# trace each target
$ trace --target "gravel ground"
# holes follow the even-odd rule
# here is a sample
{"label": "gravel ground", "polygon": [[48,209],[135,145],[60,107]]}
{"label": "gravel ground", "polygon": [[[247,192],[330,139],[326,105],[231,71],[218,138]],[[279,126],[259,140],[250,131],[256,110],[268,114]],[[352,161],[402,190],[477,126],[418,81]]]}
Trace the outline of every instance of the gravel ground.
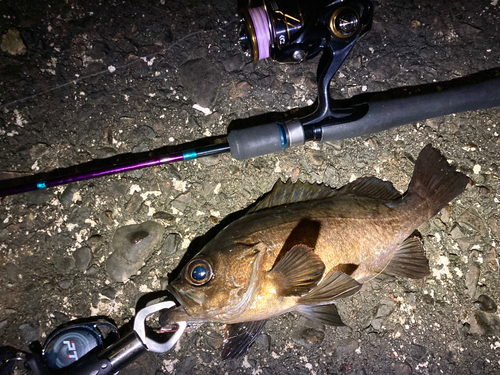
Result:
{"label": "gravel ground", "polygon": [[[341,374],[500,374],[500,316],[496,310],[500,288],[497,242],[500,238],[499,190],[499,108],[434,118],[374,135],[332,143],[312,143],[280,153],[239,162],[226,155],[129,172],[42,191],[3,198],[0,203],[0,342],[26,351],[30,342],[43,340],[59,325],[75,318],[104,315],[121,327],[132,320],[139,297],[163,289],[190,245],[232,213],[240,211],[271,189],[277,180],[291,178],[339,187],[359,176],[372,175],[392,181],[398,190],[406,190],[418,151],[430,142],[473,181],[464,193],[420,229],[433,273],[421,282],[404,279],[370,282],[356,295],[337,303],[347,327],[335,328],[312,324],[292,313],[273,319],[244,359],[220,361],[223,326],[211,323],[184,335],[175,349],[165,355],[146,354],[120,373],[129,374]],[[315,75],[318,58],[298,65],[282,65],[267,61],[246,65],[237,41],[237,3],[229,0],[185,1],[153,0],[124,2],[7,0],[0,2],[0,32],[3,36],[0,64],[0,128],[1,142],[0,179],[56,169],[125,153],[145,152],[163,147],[169,152],[182,144],[204,138],[225,136],[228,126],[243,118],[259,122],[268,112],[282,113],[311,105],[316,97]],[[357,44],[331,85],[334,98],[449,80],[500,67],[500,6],[497,0],[444,2],[380,0],[376,3],[373,29]],[[135,248],[140,256],[127,262],[123,257]],[[210,110],[208,115],[192,106],[196,104]]]}

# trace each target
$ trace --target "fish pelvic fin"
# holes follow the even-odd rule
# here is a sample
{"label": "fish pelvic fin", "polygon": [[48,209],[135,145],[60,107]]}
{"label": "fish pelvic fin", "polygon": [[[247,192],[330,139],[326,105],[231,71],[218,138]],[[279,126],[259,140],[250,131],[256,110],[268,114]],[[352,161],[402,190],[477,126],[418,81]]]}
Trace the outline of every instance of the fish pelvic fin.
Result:
{"label": "fish pelvic fin", "polygon": [[261,333],[268,319],[264,320],[248,322],[244,322],[233,324],[227,324],[224,336],[222,352],[222,360],[238,358],[246,354],[251,346]]}
{"label": "fish pelvic fin", "polygon": [[281,296],[301,296],[311,291],[318,283],[322,277],[325,269],[325,265],[318,255],[314,253],[312,249],[304,245],[296,245],[290,249],[269,273],[269,276],[272,280],[273,285],[277,293]]}
{"label": "fish pelvic fin", "polygon": [[362,285],[354,279],[344,273],[337,271],[330,271],[322,281],[309,293],[301,297],[298,302],[301,305],[310,306],[331,304],[334,300],[347,297],[353,295],[360,289]]}
{"label": "fish pelvic fin", "polygon": [[469,182],[469,178],[463,173],[456,171],[456,168],[450,165],[445,158],[439,151],[429,144],[420,152],[415,165],[413,175],[404,199],[408,199],[417,197],[425,201],[429,209],[429,218],[435,215],[452,200],[463,192]]}
{"label": "fish pelvic fin", "polygon": [[429,262],[426,256],[422,241],[417,237],[409,237],[397,248],[388,264],[382,269],[375,271],[379,273],[379,276],[394,276],[405,277],[415,279],[422,279],[430,274]]}
{"label": "fish pelvic fin", "polygon": [[317,305],[315,306],[299,305],[296,312],[308,319],[315,322],[322,324],[333,326],[345,326],[334,303],[327,305]]}

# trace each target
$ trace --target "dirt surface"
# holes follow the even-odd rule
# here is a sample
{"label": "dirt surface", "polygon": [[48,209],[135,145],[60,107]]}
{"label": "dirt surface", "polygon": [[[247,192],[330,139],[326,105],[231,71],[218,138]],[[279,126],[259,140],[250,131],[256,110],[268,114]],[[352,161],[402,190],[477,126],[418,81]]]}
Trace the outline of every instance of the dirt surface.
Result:
{"label": "dirt surface", "polygon": [[[392,181],[398,190],[406,190],[417,154],[423,146],[431,142],[474,181],[466,191],[421,229],[433,273],[423,281],[395,280],[368,283],[359,294],[337,303],[347,327],[337,328],[314,325],[291,313],[267,323],[263,334],[243,359],[220,361],[223,327],[212,323],[184,335],[173,351],[164,355],[147,354],[121,372],[125,374],[340,374],[492,374],[500,372],[500,317],[492,303],[499,303],[500,283],[497,243],[500,235],[499,194],[499,108],[435,118],[373,135],[333,143],[313,144],[241,162],[224,155],[136,171],[1,199],[0,210],[0,344],[24,350],[35,340],[43,341],[59,324],[81,317],[108,316],[120,327],[132,320],[139,297],[164,288],[193,239],[205,234],[228,215],[248,207],[281,179],[292,178],[339,187],[359,176],[372,175]],[[267,61],[246,65],[237,41],[237,6],[233,0],[181,1],[0,1],[0,33],[4,36],[0,58],[0,94],[1,179],[66,167],[123,153],[136,153],[226,134],[228,125],[234,120],[311,105],[316,97],[315,75],[318,58],[299,65],[282,65]],[[355,47],[331,86],[335,98],[454,79],[500,66],[500,6],[497,0],[440,2],[382,0],[376,3],[373,28]],[[125,261],[129,250],[143,243],[136,259]],[[208,115],[193,107],[194,103],[211,111]]]}

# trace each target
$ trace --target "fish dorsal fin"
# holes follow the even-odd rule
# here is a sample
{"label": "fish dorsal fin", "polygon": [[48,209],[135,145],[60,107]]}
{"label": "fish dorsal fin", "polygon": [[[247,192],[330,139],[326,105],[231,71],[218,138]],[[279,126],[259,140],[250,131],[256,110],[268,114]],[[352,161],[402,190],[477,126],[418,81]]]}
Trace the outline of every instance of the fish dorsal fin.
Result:
{"label": "fish dorsal fin", "polygon": [[303,305],[314,305],[332,303],[334,300],[347,297],[353,295],[360,289],[362,285],[349,276],[339,271],[330,271],[322,281],[309,293],[300,298],[299,303]]}
{"label": "fish dorsal fin", "polygon": [[341,318],[335,305],[333,303],[328,305],[319,305],[313,306],[299,305],[296,311],[298,313],[310,320],[318,323],[333,326],[345,326]]}
{"label": "fish dorsal fin", "polygon": [[312,249],[304,245],[294,245],[283,257],[269,273],[269,277],[272,278],[272,282],[275,290],[281,296],[299,296],[307,293],[316,286],[323,275],[325,266],[319,256],[312,251]]}
{"label": "fish dorsal fin", "polygon": [[222,360],[237,358],[246,354],[251,345],[253,344],[260,334],[267,320],[262,320],[260,321],[244,322],[233,324],[227,324],[224,336],[222,355]]}
{"label": "fish dorsal fin", "polygon": [[270,192],[252,208],[247,212],[250,213],[264,209],[287,204],[312,200],[326,198],[336,194],[337,190],[322,184],[310,184],[312,183],[298,181],[293,184],[290,179],[283,183],[281,180],[278,180]]}
{"label": "fish dorsal fin", "polygon": [[401,198],[401,194],[396,190],[391,182],[382,180],[372,176],[373,177],[361,177],[341,188],[338,192],[338,194],[350,194],[383,200],[392,200]]}
{"label": "fish dorsal fin", "polygon": [[415,279],[422,279],[430,274],[429,263],[424,250],[421,240],[417,237],[409,237],[397,248],[389,263],[382,270],[375,270],[383,276],[397,276]]}

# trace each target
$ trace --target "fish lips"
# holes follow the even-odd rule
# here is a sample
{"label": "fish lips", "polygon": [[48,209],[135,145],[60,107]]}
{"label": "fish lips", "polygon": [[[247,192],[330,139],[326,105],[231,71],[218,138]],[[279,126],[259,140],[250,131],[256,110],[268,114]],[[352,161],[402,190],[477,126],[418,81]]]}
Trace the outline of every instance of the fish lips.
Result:
{"label": "fish lips", "polygon": [[[170,322],[179,321],[190,321],[190,316],[194,315],[201,310],[202,310],[203,294],[194,293],[191,291],[183,291],[181,284],[179,288],[174,285],[168,285],[166,289],[172,294],[180,306],[174,308],[167,311],[163,314],[168,315]],[[175,282],[172,284],[176,284]]]}

